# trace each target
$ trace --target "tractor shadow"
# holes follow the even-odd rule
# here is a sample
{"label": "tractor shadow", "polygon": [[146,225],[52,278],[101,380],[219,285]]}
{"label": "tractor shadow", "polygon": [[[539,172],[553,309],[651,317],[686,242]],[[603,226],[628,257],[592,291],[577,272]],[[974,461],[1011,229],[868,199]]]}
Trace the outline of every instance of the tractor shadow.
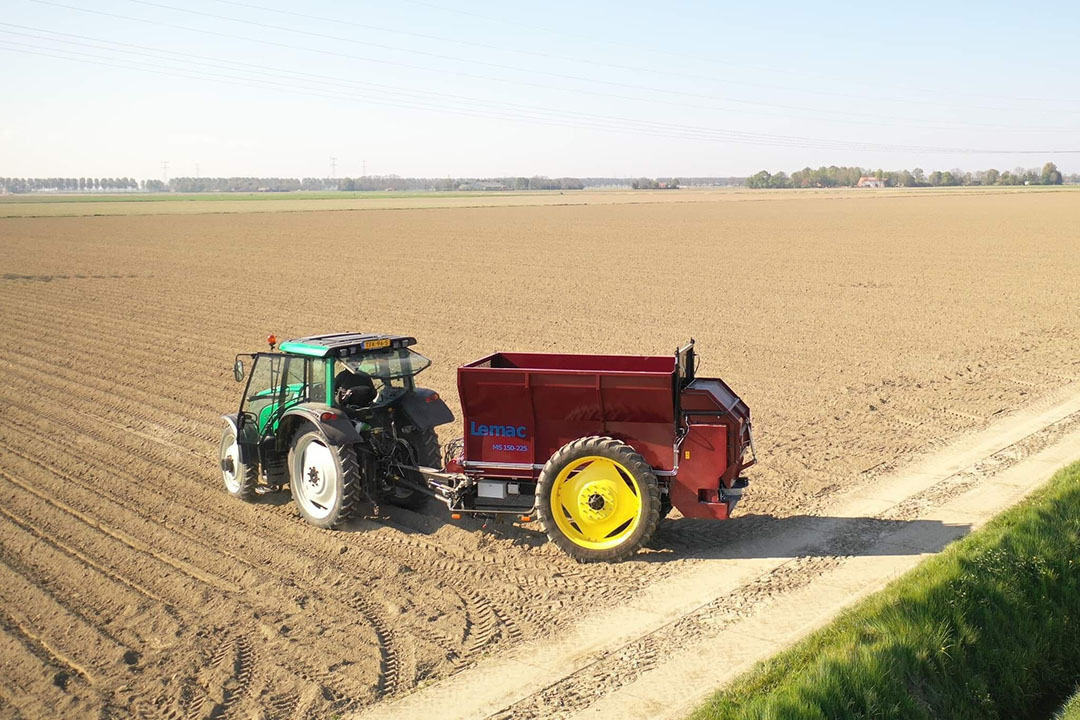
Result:
{"label": "tractor shadow", "polygon": [[914,555],[938,551],[951,542],[968,534],[973,527],[969,524],[955,524],[923,519],[898,520],[869,517],[849,517],[802,515],[779,517],[768,515],[748,514],[720,521],[680,518],[663,519],[647,548],[650,552],[640,554],[639,559],[646,562],[666,562],[682,559],[756,559],[777,558]]}
{"label": "tractor shadow", "polygon": [[[684,518],[677,515],[660,521],[652,540],[627,562],[663,563],[683,560],[858,557],[913,555],[938,551],[971,531],[971,525],[946,523],[936,520],[916,519],[912,520],[808,515],[775,516],[763,514],[747,514],[721,521]],[[444,506],[436,501],[430,501],[417,512],[384,505],[376,516],[370,504],[362,502],[357,516],[337,531],[344,532],[365,532],[380,526],[390,527],[407,534],[432,535],[448,524],[467,532],[487,535],[491,539],[529,550],[542,548],[550,542],[537,523],[522,525],[506,520],[470,518],[451,520]],[[257,496],[255,503],[277,506],[293,503],[288,490]]]}

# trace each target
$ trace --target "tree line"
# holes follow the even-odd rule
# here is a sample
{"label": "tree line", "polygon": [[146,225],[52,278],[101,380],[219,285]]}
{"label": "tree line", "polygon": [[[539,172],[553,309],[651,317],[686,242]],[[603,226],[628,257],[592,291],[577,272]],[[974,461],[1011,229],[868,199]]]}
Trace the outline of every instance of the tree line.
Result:
{"label": "tree line", "polygon": [[677,178],[659,178],[655,179],[643,177],[633,180],[631,184],[632,189],[678,189],[681,181]]}
{"label": "tree line", "polygon": [[12,178],[0,177],[0,190],[12,193],[23,193],[39,191],[76,192],[105,191],[128,191],[144,189],[140,182],[132,178]]}
{"label": "tree line", "polygon": [[333,178],[237,177],[175,177],[165,181],[157,179],[137,180],[133,178],[20,178],[0,177],[0,193],[60,192],[163,192],[196,193],[331,191],[455,191],[463,189],[491,188],[521,191],[536,190],[579,190],[589,187],[632,187],[636,189],[673,189],[683,186],[727,186],[742,185],[747,178],[739,177],[650,178],[586,177],[509,176],[484,179],[461,177],[432,178],[381,175],[377,176]]}
{"label": "tree line", "polygon": [[855,187],[863,177],[871,177],[882,181],[885,186],[898,187],[980,186],[1059,185],[1066,181],[1080,183],[1080,175],[1070,175],[1066,179],[1053,162],[1047,162],[1041,170],[1020,168],[1010,171],[999,171],[993,168],[969,173],[958,169],[944,171],[936,170],[928,174],[921,168],[896,171],[872,170],[855,167],[824,166],[817,169],[807,168],[787,174],[781,171],[774,174],[763,170],[746,179],[746,186],[754,189],[775,188],[804,188]]}

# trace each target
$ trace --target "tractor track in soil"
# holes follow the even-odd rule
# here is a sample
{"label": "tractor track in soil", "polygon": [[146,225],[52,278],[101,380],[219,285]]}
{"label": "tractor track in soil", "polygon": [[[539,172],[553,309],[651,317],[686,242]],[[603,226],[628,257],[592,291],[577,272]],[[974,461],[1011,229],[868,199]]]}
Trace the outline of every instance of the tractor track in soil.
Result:
{"label": "tractor track in soil", "polygon": [[[392,693],[396,684],[397,652],[391,645],[393,636],[387,625],[369,604],[353,597],[346,599],[338,597],[332,601],[318,586],[296,582],[297,586],[306,589],[326,603],[335,602],[348,606],[358,612],[373,629],[380,644],[380,652],[386,659],[390,677],[389,681],[380,680],[380,688],[384,694]],[[84,491],[95,494],[108,503],[114,503],[124,508],[126,513],[142,515],[147,522],[152,522],[153,516],[139,511],[138,507],[113,494],[106,493],[91,485],[81,483],[76,476],[53,466],[49,466],[14,449],[8,447],[8,451],[46,469],[70,486],[81,486]],[[201,533],[197,535],[167,524],[164,529],[183,538],[190,546],[201,546],[209,550],[214,548],[203,539],[209,537],[223,538],[229,517],[221,516],[218,532],[214,533],[204,525],[200,526]],[[246,565],[250,571],[265,575],[275,552],[268,548],[263,558],[264,566],[261,568],[253,562],[226,551],[216,550],[229,556],[230,561],[238,565]],[[261,578],[250,585],[253,588],[263,587],[267,583]],[[214,584],[217,589],[234,594],[234,588],[225,588],[218,584]],[[338,617],[344,617],[343,613],[338,613]]]}
{"label": "tractor track in soil", "polygon": [[[399,543],[377,540],[373,543],[380,549],[380,556],[368,558],[376,564],[384,557],[398,558],[403,562],[411,562],[415,565],[430,567],[432,570],[460,575],[464,574],[479,579],[490,579],[484,573],[470,572],[469,568],[453,557],[446,557],[441,561],[416,563],[416,553],[401,553],[400,545],[406,545],[412,548],[433,551],[435,547],[421,541],[415,541]],[[478,614],[489,616],[495,615],[500,618],[500,622],[507,626],[508,636],[512,638],[520,636],[520,632],[505,610],[491,610],[488,601],[478,596],[476,591],[465,589],[461,598],[467,599],[471,606],[478,608]],[[282,505],[271,509],[286,515],[290,521],[307,532],[306,527],[290,507]],[[138,451],[140,455],[155,463],[157,457],[146,451]],[[63,424],[62,420],[46,413],[45,416],[59,424]],[[473,642],[468,645],[481,647],[485,644]],[[167,441],[155,439],[158,443],[168,445]],[[116,428],[127,429],[112,423]],[[84,428],[82,434],[90,434]],[[25,410],[30,410],[25,406],[21,406]],[[11,404],[18,406],[17,401]],[[458,581],[451,581],[452,585]],[[223,516],[223,520],[229,519]]]}
{"label": "tractor track in soil", "polygon": [[[23,642],[15,625],[0,627],[7,674],[0,678],[0,717],[101,716],[180,720],[201,717],[325,718],[397,702],[529,646],[557,641],[595,610],[632,603],[650,589],[704,568],[744,538],[802,526],[801,514],[823,513],[838,490],[884,483],[898,467],[1079,378],[1075,331],[1048,268],[1080,267],[1071,244],[1048,219],[1076,216],[1074,199],[1064,195],[837,202],[824,217],[817,203],[704,203],[688,206],[541,208],[147,218],[0,219],[7,273],[12,277],[119,276],[102,282],[0,282],[0,368],[9,378],[0,390],[0,609],[94,681],[46,663]],[[763,459],[735,522],[669,521],[634,560],[614,566],[580,566],[553,549],[536,529],[468,521],[452,526],[437,503],[420,513],[390,508],[331,534],[306,526],[283,493],[243,504],[225,496],[215,464],[221,414],[233,410],[238,393],[228,368],[234,352],[262,349],[258,340],[272,330],[282,337],[346,327],[414,333],[435,362],[422,383],[443,391],[456,412],[453,368],[491,349],[660,353],[693,328],[712,368],[745,395],[756,413]],[[599,658],[581,673],[493,710],[559,717],[587,702],[590,683],[627,687],[691,637],[739,622],[725,607],[703,607],[700,616]],[[370,279],[341,276],[336,299],[311,295],[310,278],[338,270],[326,257],[295,263],[295,250],[316,238],[328,257],[350,258],[393,237],[402,256],[430,257],[432,274],[388,262],[399,292],[372,293]],[[793,557],[728,595],[762,607],[828,569],[840,545]],[[892,511],[900,523],[979,484],[961,474]],[[925,229],[958,218],[979,243],[924,242]],[[723,264],[748,270],[719,308],[712,269]],[[696,247],[701,263],[675,268],[667,261],[666,240]],[[580,248],[596,258],[626,257],[618,274],[599,274]],[[554,284],[604,287],[585,304],[575,293],[550,293]],[[277,267],[272,285],[251,277],[250,258]],[[852,553],[871,539],[874,525],[849,527]],[[1011,293],[1010,313],[999,312],[1001,292]],[[684,307],[685,323],[672,323],[671,307]],[[504,264],[508,242],[523,262]],[[1006,466],[1004,455],[976,472]],[[1038,443],[1009,451],[1024,458]]]}
{"label": "tractor track in soil", "polygon": [[[492,609],[490,603],[473,591],[466,589],[462,594],[466,610],[466,617],[476,617],[476,621],[468,621],[469,627],[463,655],[468,656],[481,651],[494,639],[500,623],[508,628],[507,637],[512,640],[520,636],[520,631],[506,612]],[[397,688],[397,653],[385,645],[392,635],[386,624],[379,621],[371,611],[371,605],[358,598],[345,601],[369,617],[371,624],[377,628],[376,633],[382,644],[380,651],[384,657],[383,665],[387,670],[387,679],[379,684],[382,693],[393,693]],[[30,417],[36,415],[39,421],[43,418],[69,431],[74,430],[84,436],[98,436],[104,446],[107,441],[101,433],[89,427],[74,426],[46,410],[36,409],[14,402],[12,406],[19,407]],[[290,523],[304,532],[310,531],[290,509],[282,509],[289,514]],[[156,455],[148,450],[136,451],[150,462],[158,463]],[[205,545],[200,539],[183,532],[178,532],[191,543]],[[453,569],[444,562],[434,566],[438,571]],[[56,467],[42,466],[52,474],[62,475]],[[111,496],[103,499],[124,504],[123,498]],[[418,565],[413,559],[413,555],[407,553],[404,559]],[[69,482],[79,483],[73,475],[64,478]],[[232,520],[228,515],[221,515],[223,524]],[[381,548],[393,553],[395,549],[384,544]],[[380,557],[372,556],[370,560],[379,562]],[[13,448],[13,453],[27,457]],[[93,459],[93,455],[84,452],[83,455]],[[56,444],[56,449],[61,450],[62,446]],[[138,482],[138,478],[132,478],[133,483]]]}

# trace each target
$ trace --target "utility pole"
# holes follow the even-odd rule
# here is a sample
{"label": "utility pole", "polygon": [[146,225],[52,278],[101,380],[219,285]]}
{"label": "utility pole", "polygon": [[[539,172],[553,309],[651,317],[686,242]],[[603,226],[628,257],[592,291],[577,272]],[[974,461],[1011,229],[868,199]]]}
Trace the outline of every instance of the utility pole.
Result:
{"label": "utility pole", "polygon": [[330,160],[331,174],[331,179],[336,179],[336,161],[337,161],[336,157],[330,157],[329,160]]}
{"label": "utility pole", "polygon": [[161,162],[162,168],[163,181],[167,183],[168,181],[168,169],[169,161],[165,160]]}

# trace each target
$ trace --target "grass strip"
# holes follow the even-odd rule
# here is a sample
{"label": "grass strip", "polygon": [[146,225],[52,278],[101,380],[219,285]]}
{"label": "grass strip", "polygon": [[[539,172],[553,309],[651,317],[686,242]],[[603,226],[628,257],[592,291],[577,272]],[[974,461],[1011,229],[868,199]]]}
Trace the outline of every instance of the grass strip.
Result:
{"label": "grass strip", "polygon": [[1053,715],[1054,720],[1080,720],[1080,687],[1078,687],[1066,703],[1058,712]]}
{"label": "grass strip", "polygon": [[761,663],[715,695],[691,715],[691,720],[814,718],[1049,718],[1075,687],[1080,674],[1080,465],[1079,461],[1056,473],[1044,487],[979,530],[952,545],[790,648]]}

